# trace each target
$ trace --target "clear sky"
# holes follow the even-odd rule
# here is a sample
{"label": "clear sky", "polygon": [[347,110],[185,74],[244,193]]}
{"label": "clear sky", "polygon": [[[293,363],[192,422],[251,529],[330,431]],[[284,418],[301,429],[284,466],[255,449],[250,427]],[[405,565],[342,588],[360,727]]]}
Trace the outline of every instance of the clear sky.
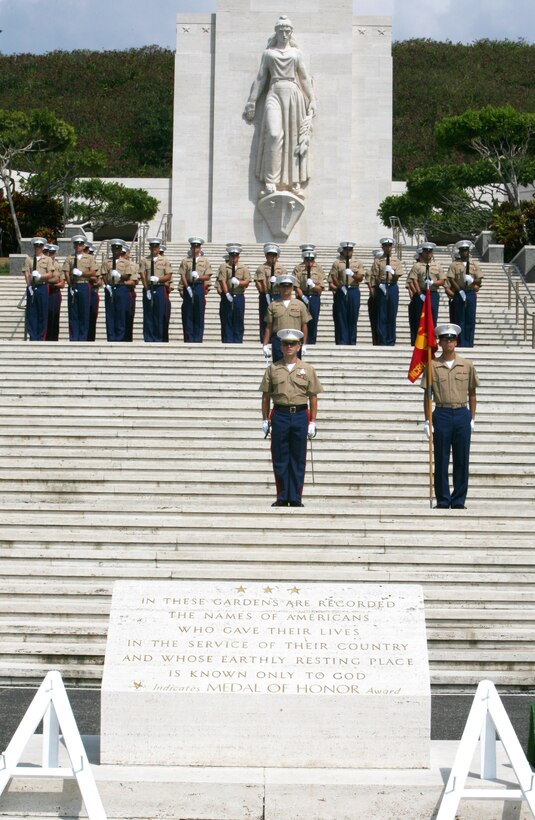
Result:
{"label": "clear sky", "polygon": [[[175,14],[186,11],[215,11],[217,0],[107,0],[0,0],[0,51],[6,54],[29,52],[40,53],[60,49],[86,48],[91,50],[122,49],[153,44],[175,49]],[[524,39],[535,42],[535,0],[354,0],[354,13],[359,14],[376,14],[393,16],[393,37],[397,40],[420,37],[466,43],[479,39]],[[284,0],[280,0],[280,13],[285,13]],[[328,14],[328,0],[323,0]]]}

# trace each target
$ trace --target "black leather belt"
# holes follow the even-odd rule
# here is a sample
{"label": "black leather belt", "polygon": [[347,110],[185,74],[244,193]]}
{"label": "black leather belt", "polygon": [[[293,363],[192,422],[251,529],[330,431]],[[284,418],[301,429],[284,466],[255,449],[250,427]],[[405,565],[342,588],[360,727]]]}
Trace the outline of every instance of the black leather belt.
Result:
{"label": "black leather belt", "polygon": [[458,409],[465,408],[468,406],[465,404],[436,404],[435,407],[441,409],[443,408],[448,409]]}
{"label": "black leather belt", "polygon": [[289,414],[293,414],[297,412],[308,410],[308,405],[285,405],[275,404],[275,408],[277,411]]}

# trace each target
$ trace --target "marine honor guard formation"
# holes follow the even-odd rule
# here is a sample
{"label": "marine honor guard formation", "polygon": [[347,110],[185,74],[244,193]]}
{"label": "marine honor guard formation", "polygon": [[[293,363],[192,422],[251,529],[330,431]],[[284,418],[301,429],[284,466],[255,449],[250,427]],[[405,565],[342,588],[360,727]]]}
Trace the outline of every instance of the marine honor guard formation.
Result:
{"label": "marine honor guard formation", "polygon": [[[354,258],[354,242],[341,241],[328,275],[317,260],[315,244],[300,245],[302,260],[290,274],[280,262],[281,248],[275,243],[264,244],[265,259],[255,271],[254,280],[257,292],[259,336],[267,367],[261,386],[263,430],[270,437],[277,496],[272,506],[301,507],[308,445],[316,435],[317,395],[324,390],[313,367],[302,360],[308,346],[317,344],[322,295],[327,287],[332,293],[332,315],[336,345],[356,345],[362,289],[367,293],[367,314],[374,346],[395,346],[400,284],[406,273],[403,263],[395,256],[393,238],[383,237],[370,262]],[[143,341],[168,343],[171,311],[170,293],[176,286],[181,298],[181,319],[184,343],[203,343],[206,303],[212,283],[212,266],[203,252],[203,238],[190,236],[188,256],[182,260],[175,276],[160,238],[148,238],[149,255],[137,264],[131,259],[129,245],[119,238],[109,241],[109,256],[98,265],[92,244],[82,234],[72,237],[73,253],[60,264],[56,258],[58,246],[41,237],[33,238],[34,255],[25,259],[26,295],[26,330],[29,341],[58,341],[62,291],[66,291],[70,342],[94,341],[101,292],[104,296],[106,335],[109,342],[132,342],[136,310],[136,287],[141,279]],[[475,424],[477,375],[472,363],[455,355],[455,345],[474,346],[477,294],[483,281],[479,263],[470,258],[471,241],[461,240],[455,245],[455,257],[446,271],[433,258],[434,243],[424,242],[418,248],[405,280],[410,300],[408,309],[411,343],[415,345],[427,295],[442,354],[433,364],[433,376],[430,386],[437,405],[433,414],[434,484],[437,508],[464,509],[467,491],[470,436]],[[215,276],[222,344],[243,344],[247,289],[253,280],[248,267],[240,261],[242,245],[230,242]],[[450,323],[437,325],[441,287],[448,296]],[[424,402],[425,434],[431,436],[429,406]],[[448,472],[451,453],[453,460],[453,492],[449,489]],[[427,386],[425,373],[421,385]]]}

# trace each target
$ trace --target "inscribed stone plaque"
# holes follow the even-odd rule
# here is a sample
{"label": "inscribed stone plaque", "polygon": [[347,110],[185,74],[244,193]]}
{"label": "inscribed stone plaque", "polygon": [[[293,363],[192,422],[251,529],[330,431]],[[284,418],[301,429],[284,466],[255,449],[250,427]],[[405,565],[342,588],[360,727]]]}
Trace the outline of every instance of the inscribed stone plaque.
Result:
{"label": "inscribed stone plaque", "polygon": [[102,688],[101,762],[109,764],[306,767],[416,768],[429,766],[430,694],[422,589],[415,585],[395,585],[242,581],[187,581],[163,582],[117,582],[114,587]]}

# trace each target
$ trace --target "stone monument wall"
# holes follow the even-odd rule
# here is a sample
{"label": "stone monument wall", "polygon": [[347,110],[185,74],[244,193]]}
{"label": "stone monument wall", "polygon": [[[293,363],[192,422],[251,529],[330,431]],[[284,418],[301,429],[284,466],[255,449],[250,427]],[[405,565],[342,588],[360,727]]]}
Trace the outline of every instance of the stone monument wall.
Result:
{"label": "stone monument wall", "polygon": [[[209,241],[265,242],[273,239],[283,243],[287,237],[274,235],[257,205],[262,183],[254,176],[264,95],[259,100],[254,121],[248,124],[243,115],[253,81],[257,76],[263,52],[282,10],[274,0],[218,0],[216,15],[192,14],[177,16],[173,169],[173,241],[183,241],[192,233],[201,233]],[[327,6],[306,0],[288,0],[282,12],[292,20],[294,36],[312,79],[317,105],[310,140],[310,178],[302,190],[303,212],[287,239],[295,244],[307,241],[324,244],[347,238],[360,243],[376,242],[382,230],[376,212],[380,201],[391,192],[392,101],[391,18],[354,18],[351,0],[335,0]]]}

